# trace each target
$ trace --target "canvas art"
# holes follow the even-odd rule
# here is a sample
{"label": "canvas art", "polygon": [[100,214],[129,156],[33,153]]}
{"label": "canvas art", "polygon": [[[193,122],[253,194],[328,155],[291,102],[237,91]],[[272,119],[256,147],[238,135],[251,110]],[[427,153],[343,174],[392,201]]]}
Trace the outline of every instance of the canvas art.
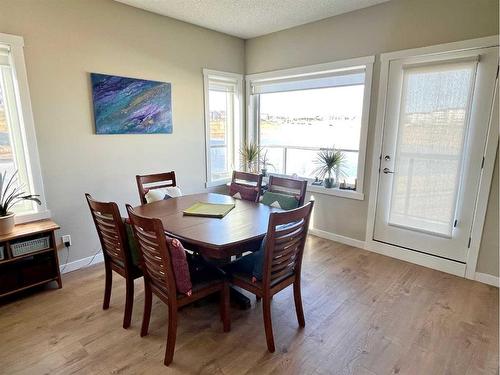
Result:
{"label": "canvas art", "polygon": [[93,100],[96,134],[172,134],[171,83],[130,78],[96,73],[91,73],[91,80]]}

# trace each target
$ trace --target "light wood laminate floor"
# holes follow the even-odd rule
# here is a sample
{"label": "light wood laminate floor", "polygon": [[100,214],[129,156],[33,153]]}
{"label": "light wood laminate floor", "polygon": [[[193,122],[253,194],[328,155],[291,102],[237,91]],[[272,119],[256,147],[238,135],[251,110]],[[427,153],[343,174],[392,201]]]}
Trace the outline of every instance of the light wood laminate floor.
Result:
{"label": "light wood laminate floor", "polygon": [[190,306],[181,310],[174,361],[168,369],[163,366],[167,315],[166,306],[154,300],[149,336],[140,339],[139,332],[143,306],[142,279],[136,281],[136,296],[131,329],[121,329],[124,303],[124,280],[115,276],[110,310],[102,311],[104,272],[102,264],[63,275],[64,288],[60,290],[45,290],[0,306],[0,374],[212,374],[426,374],[498,374],[498,289],[482,284],[319,238],[310,235],[305,252],[303,272],[303,293],[306,327],[301,330],[297,325],[291,287],[274,297],[272,309],[276,347],[276,354],[267,353],[260,303],[252,299],[252,309],[244,311],[232,308],[232,331],[223,334],[215,302],[200,307]]}

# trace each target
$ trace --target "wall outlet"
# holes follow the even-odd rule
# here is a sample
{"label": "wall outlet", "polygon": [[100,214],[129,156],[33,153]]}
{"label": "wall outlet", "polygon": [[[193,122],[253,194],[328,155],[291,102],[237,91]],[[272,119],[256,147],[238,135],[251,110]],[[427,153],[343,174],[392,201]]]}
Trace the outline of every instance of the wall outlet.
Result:
{"label": "wall outlet", "polygon": [[61,237],[62,241],[64,245],[64,246],[68,247],[71,246],[71,236],[69,235],[65,235]]}

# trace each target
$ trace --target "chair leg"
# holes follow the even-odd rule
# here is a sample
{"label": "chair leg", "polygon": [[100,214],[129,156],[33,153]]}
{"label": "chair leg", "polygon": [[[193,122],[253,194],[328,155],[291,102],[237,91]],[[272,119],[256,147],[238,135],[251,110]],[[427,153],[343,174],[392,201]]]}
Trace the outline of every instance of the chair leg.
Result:
{"label": "chair leg", "polygon": [[126,281],[126,299],[124,317],[123,324],[123,328],[127,329],[129,326],[130,328],[133,305],[134,295],[134,280],[131,278],[127,278]]}
{"label": "chair leg", "polygon": [[145,279],[144,282],[144,308],[143,317],[140,336],[143,337],[147,335],[148,331],[151,313],[152,303],[152,293],[151,288],[149,284]]}
{"label": "chair leg", "polygon": [[167,340],[165,356],[164,362],[165,366],[169,366],[172,362],[175,348],[176,337],[177,325],[177,307],[169,305],[168,327]]}
{"label": "chair leg", "polygon": [[230,307],[229,288],[229,284],[225,281],[224,284],[223,288],[220,293],[220,313],[221,319],[223,323],[223,331],[225,332],[229,332],[231,327],[230,316]]}
{"label": "chair leg", "polygon": [[103,310],[107,310],[109,308],[110,302],[111,293],[112,285],[112,272],[111,268],[107,262],[105,262],[105,288],[103,306]]}
{"label": "chair leg", "polygon": [[300,280],[296,280],[293,285],[294,295],[294,297],[296,312],[297,317],[299,326],[301,327],[305,327],[305,322],[303,309],[302,302],[301,293]]}
{"label": "chair leg", "polygon": [[273,335],[271,315],[271,299],[268,295],[263,298],[263,315],[266,338],[267,343],[268,351],[272,353],[275,351],[274,339]]}

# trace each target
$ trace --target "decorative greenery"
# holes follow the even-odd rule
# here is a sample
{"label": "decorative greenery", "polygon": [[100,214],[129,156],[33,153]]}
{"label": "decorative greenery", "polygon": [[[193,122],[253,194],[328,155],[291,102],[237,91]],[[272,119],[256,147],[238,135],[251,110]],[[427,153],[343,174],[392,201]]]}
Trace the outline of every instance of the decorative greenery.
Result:
{"label": "decorative greenery", "polygon": [[346,156],[342,151],[338,150],[334,148],[328,149],[323,149],[318,152],[316,160],[314,162],[318,165],[314,172],[314,173],[324,179],[326,175],[331,182],[332,174],[334,171],[337,178],[346,175],[345,170]]}
{"label": "decorative greenery", "polygon": [[245,170],[249,172],[255,172],[258,166],[259,156],[262,148],[256,144],[251,142],[243,146],[240,150],[240,154],[242,158],[242,165]]}
{"label": "decorative greenery", "polygon": [[269,162],[269,159],[267,155],[268,154],[268,150],[265,150],[260,157],[260,164],[262,165],[262,169],[266,171],[268,166],[275,168],[273,164]]}
{"label": "decorative greenery", "polygon": [[22,201],[27,200],[33,201],[41,205],[41,202],[38,195],[26,194],[23,190],[23,186],[17,184],[17,177],[18,171],[15,171],[7,181],[7,175],[6,171],[2,174],[0,174],[0,218],[11,214],[10,210],[14,206]]}

